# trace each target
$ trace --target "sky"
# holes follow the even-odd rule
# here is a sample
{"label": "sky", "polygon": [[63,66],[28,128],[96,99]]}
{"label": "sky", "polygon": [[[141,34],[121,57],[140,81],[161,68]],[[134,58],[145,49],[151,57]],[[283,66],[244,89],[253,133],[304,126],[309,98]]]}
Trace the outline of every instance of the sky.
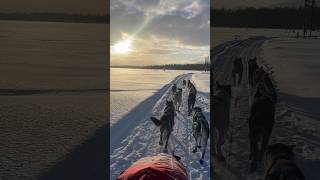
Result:
{"label": "sky", "polygon": [[93,14],[105,14],[109,12],[109,0],[0,0],[0,12],[49,12],[70,13]]}
{"label": "sky", "polygon": [[210,25],[210,0],[110,0],[110,37],[111,65],[144,65],[167,64],[203,63],[205,57],[209,55]]}

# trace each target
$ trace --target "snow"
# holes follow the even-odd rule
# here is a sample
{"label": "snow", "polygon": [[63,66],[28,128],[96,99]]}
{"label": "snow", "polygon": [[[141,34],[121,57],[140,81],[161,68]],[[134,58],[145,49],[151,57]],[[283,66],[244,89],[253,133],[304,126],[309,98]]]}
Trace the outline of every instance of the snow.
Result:
{"label": "snow", "polygon": [[261,59],[263,63],[267,63],[273,67],[274,75],[274,80],[277,85],[279,90],[280,100],[278,107],[277,119],[278,125],[274,130],[274,134],[277,134],[277,138],[272,140],[296,145],[295,152],[297,155],[298,166],[302,169],[307,179],[313,180],[318,178],[320,174],[320,146],[319,144],[320,134],[319,130],[320,126],[320,83],[320,39],[275,38],[268,41],[262,46]]}
{"label": "snow", "polygon": [[[318,179],[320,170],[320,146],[319,142],[320,136],[319,130],[320,126],[319,109],[320,105],[319,96],[319,92],[320,73],[319,69],[320,49],[320,44],[318,39],[303,39],[289,38],[285,35],[262,32],[257,35],[266,35],[268,38],[252,38],[249,33],[242,32],[243,39],[236,40],[228,41],[215,47],[212,51],[214,56],[211,58],[214,63],[214,70],[215,74],[214,78],[224,84],[231,84],[231,70],[233,57],[242,56],[245,65],[244,70],[244,74],[248,73],[246,64],[248,59],[257,56],[259,65],[273,67],[273,73],[271,77],[278,90],[279,96],[276,111],[276,121],[271,136],[270,143],[281,142],[287,144],[295,144],[296,162],[308,180]],[[223,148],[227,159],[227,163],[220,163],[214,159],[213,165],[214,167],[214,175],[218,180],[231,179],[250,179],[255,180],[263,178],[263,165],[261,165],[256,173],[249,173],[249,165],[250,161],[248,160],[249,146],[248,130],[247,120],[250,114],[250,106],[252,99],[249,92],[246,75],[244,75],[242,83],[240,87],[233,87],[232,91],[232,102],[230,118],[232,131],[233,143],[227,141]],[[237,98],[237,106],[234,104]],[[246,39],[244,36],[251,37]],[[270,38],[278,36],[278,38]],[[221,42],[224,41],[222,37]]]}
{"label": "snow", "polygon": [[175,77],[181,73],[181,71],[169,70],[165,71],[161,70],[139,69],[110,68],[110,73],[110,110],[110,122],[111,126],[133,109],[136,106],[144,100],[151,96],[160,89],[163,85],[168,83]]}
{"label": "snow", "polygon": [[[162,85],[162,87],[155,91],[155,93],[147,97],[138,103],[127,113],[111,125],[110,158],[110,165],[111,179],[115,179],[123,170],[127,168],[133,163],[139,159],[145,157],[155,155],[162,152],[161,146],[159,146],[159,129],[149,120],[151,116],[160,117],[165,106],[166,99],[171,99],[171,85],[176,82],[178,87],[182,87],[182,79],[193,81],[198,89],[198,94],[195,106],[200,106],[203,110],[204,114],[208,121],[210,121],[209,80],[210,79],[209,72],[196,72],[176,71],[180,73],[169,82],[159,83],[160,81],[164,82],[166,78],[169,79],[175,73],[165,75],[167,71],[160,76],[165,78],[156,80],[154,78],[148,79],[147,76],[144,82],[149,82]],[[192,149],[194,144],[194,139],[192,135],[191,125],[192,117],[187,115],[187,89],[183,88],[183,104],[181,110],[182,111],[175,116],[175,124],[173,134],[169,141],[169,151],[181,157],[181,162],[186,166],[190,179],[196,179],[201,180],[210,178],[209,166],[210,138],[208,141],[207,151],[204,164],[202,166],[199,162],[201,155],[200,150],[196,153],[192,153]],[[135,88],[142,88],[138,84]]]}

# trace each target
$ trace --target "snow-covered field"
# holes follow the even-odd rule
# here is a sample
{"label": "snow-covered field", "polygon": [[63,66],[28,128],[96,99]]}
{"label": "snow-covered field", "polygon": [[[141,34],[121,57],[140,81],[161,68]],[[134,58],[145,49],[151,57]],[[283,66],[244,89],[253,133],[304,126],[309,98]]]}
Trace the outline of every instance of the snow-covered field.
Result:
{"label": "snow-covered field", "polygon": [[111,126],[119,120],[136,106],[144,100],[151,96],[156,92],[164,85],[168,83],[177,76],[182,73],[182,71],[172,70],[163,71],[163,70],[137,69],[111,68],[110,71],[110,117],[110,122]]}
{"label": "snow-covered field", "polygon": [[307,180],[319,179],[320,175],[320,88],[320,39],[277,38],[269,40],[262,46],[261,57],[262,62],[272,66],[274,73],[274,80],[278,87],[280,100],[278,104],[277,125],[274,129],[274,134],[277,138],[272,139],[273,142],[277,141],[294,144],[296,145],[295,151],[298,164],[303,171]]}
{"label": "snow-covered field", "polygon": [[[272,67],[274,72],[272,76],[274,83],[278,87],[279,98],[276,111],[276,120],[271,137],[270,143],[281,142],[287,144],[295,144],[296,162],[308,180],[318,179],[320,170],[320,132],[319,134],[320,122],[319,110],[320,104],[319,98],[320,70],[319,66],[320,52],[320,39],[303,39],[289,38],[285,31],[277,30],[267,30],[264,32],[258,29],[252,34],[253,30],[248,32],[235,30],[225,31],[220,31],[221,36],[216,39],[217,45],[212,49],[213,55],[212,59],[215,66],[215,79],[225,84],[231,84],[231,77],[232,61],[234,57],[241,56],[245,65],[248,59],[257,56],[260,65]],[[237,88],[233,88],[233,94],[230,119],[232,128],[233,144],[227,142],[224,146],[225,155],[231,154],[226,163],[221,163],[214,161],[213,164],[215,170],[214,175],[217,180],[231,179],[250,179],[255,180],[263,178],[263,166],[261,165],[257,173],[249,173],[249,162],[248,157],[249,149],[248,126],[246,122],[250,114],[250,99],[246,76],[244,76],[241,86]],[[235,98],[239,98],[237,107],[234,104]],[[252,38],[252,36],[263,36],[269,38]],[[233,39],[235,34],[240,35],[241,38]],[[244,74],[248,73],[246,64],[244,67]]]}
{"label": "snow-covered field", "polygon": [[[171,98],[171,85],[176,82],[178,87],[182,87],[182,79],[189,79],[194,82],[198,92],[196,101],[196,105],[201,107],[208,121],[210,121],[209,81],[210,77],[208,72],[170,71],[140,70],[132,70],[140,72],[144,71],[145,73],[136,74],[134,79],[132,75],[129,79],[130,83],[126,82],[128,87],[122,86],[122,90],[129,89],[139,89],[141,96],[136,100],[132,100],[128,113],[124,110],[118,110],[121,115],[115,115],[111,126],[110,153],[110,165],[111,179],[115,179],[123,170],[127,168],[135,161],[143,157],[155,155],[163,151],[158,143],[159,141],[159,129],[149,120],[151,116],[160,117],[164,108],[166,100]],[[181,162],[186,166],[190,179],[209,179],[210,175],[209,168],[209,161],[210,143],[207,147],[207,153],[205,157],[205,162],[202,166],[199,162],[201,152],[192,153],[192,149],[194,144],[194,140],[192,135],[191,126],[192,117],[187,115],[187,89],[183,88],[183,104],[180,112],[175,117],[175,123],[173,135],[170,139],[169,144],[169,152],[173,152],[182,158]],[[113,108],[112,103],[121,102],[111,93],[111,109]],[[131,92],[127,92],[125,96],[132,96]],[[116,86],[119,87],[122,85],[118,82]],[[118,108],[123,105],[118,104]],[[133,82],[133,86],[129,85]]]}
{"label": "snow-covered field", "polygon": [[84,179],[88,176],[92,179],[98,179],[105,176],[103,171],[96,170],[105,167],[105,132],[107,124],[106,117],[108,110],[106,91],[108,82],[105,76],[108,72],[106,57],[109,40],[108,35],[109,25],[104,24],[71,23],[49,22],[17,21],[6,21],[0,21],[0,104],[0,180],[6,180],[27,179],[31,180],[40,179]]}

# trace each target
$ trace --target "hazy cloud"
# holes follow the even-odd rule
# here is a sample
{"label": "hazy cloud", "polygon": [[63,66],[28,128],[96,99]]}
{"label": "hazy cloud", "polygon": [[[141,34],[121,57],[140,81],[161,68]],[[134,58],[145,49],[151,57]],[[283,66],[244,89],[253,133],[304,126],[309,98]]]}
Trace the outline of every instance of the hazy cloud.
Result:
{"label": "hazy cloud", "polygon": [[[176,63],[185,62],[194,63],[209,53],[209,38],[210,4],[209,0],[159,0],[111,0],[111,45],[124,39],[124,34],[133,36],[133,46],[136,60],[140,58],[141,63],[147,64],[157,62],[157,64],[164,63]],[[114,64],[115,59],[127,58],[115,56],[112,59]],[[117,60],[116,62],[121,62]]]}

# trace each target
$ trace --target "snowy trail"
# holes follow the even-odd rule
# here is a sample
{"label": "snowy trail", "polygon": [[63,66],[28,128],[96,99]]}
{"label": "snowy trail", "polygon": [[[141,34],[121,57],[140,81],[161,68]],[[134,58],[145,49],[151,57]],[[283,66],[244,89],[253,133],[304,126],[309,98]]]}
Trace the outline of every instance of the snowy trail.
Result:
{"label": "snowy trail", "polygon": [[[232,96],[230,113],[230,130],[232,130],[232,145],[227,141],[223,147],[227,161],[226,165],[215,160],[213,161],[216,176],[221,180],[228,179],[247,179],[249,167],[248,155],[249,145],[247,120],[249,116],[249,92],[247,84],[247,60],[258,55],[260,47],[265,39],[256,37],[244,40],[227,42],[224,48],[219,48],[220,50],[213,49],[213,59],[214,75],[213,79],[218,81],[223,84],[232,84],[232,77],[231,75],[233,58],[238,57],[242,57],[244,66],[243,77],[240,87],[232,87]],[[237,99],[237,105],[235,108],[235,102]],[[214,83],[212,83],[213,87]]]}
{"label": "snowy trail", "polygon": [[[198,85],[197,82],[200,82],[204,76],[208,83],[209,83],[209,73],[203,74],[199,73],[192,74],[190,73],[177,76],[171,83],[167,84],[152,96],[141,103],[137,106],[124,117],[111,127],[111,147],[110,164],[111,179],[115,179],[121,172],[137,160],[143,157],[155,155],[163,151],[162,150],[158,143],[159,141],[159,129],[149,120],[151,116],[160,117],[165,106],[166,100],[171,98],[171,87],[173,83],[177,83],[177,87],[182,87],[182,79],[188,80],[189,79],[194,82],[198,92],[195,106],[201,106],[208,121],[210,120],[210,107],[209,92],[205,91],[201,91],[206,86],[209,90],[209,84],[204,83]],[[192,153],[192,149],[194,144],[194,140],[191,127],[192,117],[187,115],[187,99],[188,93],[186,88],[183,89],[182,106],[175,117],[175,124],[173,134],[169,141],[169,152],[174,151],[175,154],[181,157],[181,162],[186,166],[190,179],[197,179],[201,180],[205,179],[209,179],[210,175],[209,168],[209,162],[210,142],[207,146],[207,152],[204,164],[200,165],[199,161],[201,154],[199,149],[197,153]]]}
{"label": "snowy trail", "polygon": [[[242,82],[240,87],[232,87],[232,93],[230,123],[230,127],[232,130],[232,147],[228,140],[223,148],[227,159],[226,165],[215,161],[213,163],[217,180],[232,179],[241,179],[258,180],[263,178],[263,166],[262,164],[256,173],[249,173],[249,137],[248,139],[249,130],[247,120],[250,114],[250,105],[252,100],[248,86],[247,75],[247,61],[251,58],[257,56],[259,66],[270,67],[266,60],[261,57],[261,47],[267,39],[262,37],[258,37],[239,41],[234,41],[228,42],[212,50],[213,55],[214,79],[224,84],[232,84],[232,79],[231,75],[232,67],[232,60],[236,57],[242,57],[244,68]],[[287,144],[296,144],[295,152],[297,164],[304,173],[307,179],[317,179],[319,172],[320,156],[319,152],[320,144],[318,143],[320,139],[320,132],[317,130],[320,126],[320,122],[318,118],[304,112],[300,112],[286,103],[282,94],[279,94],[279,98],[276,109],[275,124],[270,139],[270,143],[281,142]],[[276,87],[275,76],[270,75]],[[237,100],[237,106],[234,105]],[[227,156],[231,153],[231,157]]]}

